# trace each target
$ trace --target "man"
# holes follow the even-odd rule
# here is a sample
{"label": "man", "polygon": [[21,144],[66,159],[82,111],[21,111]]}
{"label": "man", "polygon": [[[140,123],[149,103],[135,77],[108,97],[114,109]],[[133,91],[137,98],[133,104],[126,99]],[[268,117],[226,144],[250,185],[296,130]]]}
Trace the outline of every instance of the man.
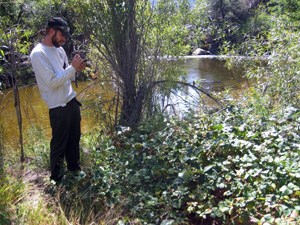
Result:
{"label": "man", "polygon": [[68,170],[73,174],[81,176],[85,176],[84,172],[79,170],[81,170],[79,162],[80,155],[79,150],[79,144],[81,132],[80,127],[81,116],[80,113],[80,104],[76,99],[76,94],[72,88],[71,81],[75,79],[75,73],[85,69],[85,64],[80,55],[75,55],[71,62],[70,66],[65,52],[62,47],[70,35],[68,25],[66,21],[59,17],[56,17],[49,20],[46,30],[46,34],[41,43],[37,44],[30,54],[31,62],[41,96],[46,103],[49,109],[50,123],[52,130],[52,138],[50,144],[50,164],[51,174],[50,179],[55,182],[60,182],[64,175],[64,158],[66,161]]}

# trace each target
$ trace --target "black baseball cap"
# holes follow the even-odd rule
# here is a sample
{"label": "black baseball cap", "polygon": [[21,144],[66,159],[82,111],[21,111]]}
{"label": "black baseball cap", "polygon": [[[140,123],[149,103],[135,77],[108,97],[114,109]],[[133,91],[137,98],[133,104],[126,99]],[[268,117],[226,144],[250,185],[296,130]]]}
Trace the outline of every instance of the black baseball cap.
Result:
{"label": "black baseball cap", "polygon": [[70,29],[67,22],[63,19],[60,17],[55,17],[53,18],[48,21],[47,28],[53,28],[58,30],[62,32],[62,34],[68,38],[72,37],[71,36],[70,33]]}

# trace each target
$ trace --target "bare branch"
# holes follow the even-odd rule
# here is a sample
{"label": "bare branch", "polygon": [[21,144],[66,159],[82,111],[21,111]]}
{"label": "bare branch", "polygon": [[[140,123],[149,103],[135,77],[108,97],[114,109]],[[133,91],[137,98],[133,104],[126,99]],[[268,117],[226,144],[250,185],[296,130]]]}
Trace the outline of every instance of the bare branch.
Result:
{"label": "bare branch", "polygon": [[208,97],[214,101],[220,106],[223,108],[224,107],[218,100],[209,93],[202,88],[196,86],[192,84],[186,82],[170,80],[160,80],[162,81],[158,81],[152,82],[151,87],[148,88],[152,88],[157,85],[164,83],[173,83],[182,85],[190,87],[197,91],[202,93],[206,95]]}

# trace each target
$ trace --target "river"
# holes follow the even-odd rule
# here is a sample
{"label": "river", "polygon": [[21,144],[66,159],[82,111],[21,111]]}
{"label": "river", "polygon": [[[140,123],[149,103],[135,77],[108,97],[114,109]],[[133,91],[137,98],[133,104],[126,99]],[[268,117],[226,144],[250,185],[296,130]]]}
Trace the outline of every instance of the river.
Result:
{"label": "river", "polygon": [[[243,91],[248,89],[249,85],[248,80],[244,76],[243,68],[236,68],[228,69],[225,64],[225,56],[221,57],[210,55],[206,56],[194,56],[186,57],[186,62],[182,65],[185,69],[186,73],[183,80],[187,83],[201,87],[202,90],[208,93],[214,92],[218,93],[227,89],[228,93],[227,98],[236,99],[243,95]],[[202,93],[199,98],[199,92],[197,92],[191,87],[185,87],[182,91],[178,91],[170,96],[169,98],[163,105],[175,106],[176,108],[169,109],[166,111],[180,115],[190,111],[191,108],[204,107],[212,107],[217,104],[213,100]]]}
{"label": "river", "polygon": [[[240,96],[240,91],[245,89],[248,85],[246,79],[243,78],[241,69],[228,70],[224,65],[224,61],[222,61],[217,57],[206,57],[187,58],[185,63],[182,66],[186,69],[186,74],[184,78],[185,82],[199,84],[205,91],[220,91],[230,88],[233,97]],[[43,127],[47,136],[50,137],[50,127],[47,107],[40,96],[37,86],[35,85],[20,88],[21,108],[22,112],[24,137],[25,141],[31,138],[29,132],[31,127],[36,126]],[[84,82],[79,82],[78,88],[73,87],[78,94],[78,99],[83,102],[82,113],[82,133],[85,134],[100,126],[99,120],[102,120],[93,108],[96,108],[105,113],[102,105],[91,105],[91,99],[99,99],[99,102],[113,97],[109,94],[109,90],[103,90],[103,84],[98,81],[86,81]],[[18,132],[17,119],[15,110],[12,90],[4,90],[0,96],[0,125],[2,128],[4,143],[12,146],[16,146],[18,142]],[[185,90],[174,94],[171,98],[172,104],[176,105],[183,111],[188,110],[188,106],[199,104],[195,91],[191,87]]]}

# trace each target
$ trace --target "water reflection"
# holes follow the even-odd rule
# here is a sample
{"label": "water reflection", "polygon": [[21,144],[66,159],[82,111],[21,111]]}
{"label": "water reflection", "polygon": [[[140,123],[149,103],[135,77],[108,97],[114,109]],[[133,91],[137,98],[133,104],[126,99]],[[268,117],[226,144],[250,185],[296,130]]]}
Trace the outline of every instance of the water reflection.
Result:
{"label": "water reflection", "polygon": [[204,58],[199,58],[187,59],[187,61],[184,65],[188,71],[187,81],[191,83],[192,82],[196,82],[198,81],[201,87],[207,90],[214,91],[218,91],[230,88],[238,89],[246,80],[243,76],[243,70],[240,68],[233,68],[229,70],[226,66],[224,60],[217,58],[212,58],[206,57]]}
{"label": "water reflection", "polygon": [[[210,95],[214,92],[219,92],[225,90],[230,90],[230,93],[233,98],[237,98],[241,95],[241,91],[248,87],[248,82],[244,75],[242,68],[236,68],[228,69],[225,60],[214,56],[201,56],[199,57],[187,58],[183,66],[186,70],[186,74],[183,78],[184,82],[197,86]],[[202,92],[197,91],[191,87],[186,86],[184,88],[168,97],[163,99],[162,104],[168,113],[183,114],[191,109],[195,109],[198,107],[207,107],[216,105],[216,102],[211,99]]]}

